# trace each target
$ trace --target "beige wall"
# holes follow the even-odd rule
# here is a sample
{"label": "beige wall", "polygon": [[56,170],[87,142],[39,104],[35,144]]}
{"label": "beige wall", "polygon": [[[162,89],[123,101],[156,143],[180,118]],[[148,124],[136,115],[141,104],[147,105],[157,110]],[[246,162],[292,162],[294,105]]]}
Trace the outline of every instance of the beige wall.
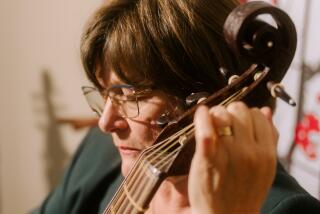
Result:
{"label": "beige wall", "polygon": [[82,69],[79,57],[79,39],[84,24],[90,13],[100,4],[102,0],[72,0],[68,1],[62,0],[51,1],[47,0],[1,0],[0,5],[0,91],[1,98],[0,147],[0,213],[25,213],[40,203],[48,192],[51,186],[57,180],[55,175],[61,173],[62,168],[86,131],[75,131],[67,126],[57,126],[54,119],[60,116],[86,116],[90,113],[81,94],[80,86],[86,83],[86,79],[82,73]]}

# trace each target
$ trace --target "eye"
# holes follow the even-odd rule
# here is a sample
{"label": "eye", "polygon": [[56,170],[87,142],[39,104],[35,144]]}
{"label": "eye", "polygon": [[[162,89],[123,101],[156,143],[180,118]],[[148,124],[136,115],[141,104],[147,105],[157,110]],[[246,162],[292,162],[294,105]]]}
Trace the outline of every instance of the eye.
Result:
{"label": "eye", "polygon": [[128,85],[114,85],[108,89],[108,95],[111,99],[119,101],[131,101],[136,100],[136,97],[134,92],[134,88]]}
{"label": "eye", "polygon": [[122,91],[122,95],[127,96],[133,96],[134,94],[134,90],[131,88],[120,88],[122,89],[121,93]]}
{"label": "eye", "polygon": [[109,95],[118,96],[122,96],[123,95],[123,91],[121,87],[111,87],[108,92],[109,92]]}

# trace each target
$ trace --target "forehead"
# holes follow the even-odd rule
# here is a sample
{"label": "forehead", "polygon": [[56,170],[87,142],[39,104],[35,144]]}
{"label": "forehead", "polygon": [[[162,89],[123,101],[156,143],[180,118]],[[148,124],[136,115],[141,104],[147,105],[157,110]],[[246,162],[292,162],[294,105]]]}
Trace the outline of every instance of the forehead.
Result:
{"label": "forehead", "polygon": [[103,71],[101,70],[103,69],[98,69],[97,73],[96,74],[96,78],[101,86],[104,88],[107,88],[111,86],[112,85],[117,84],[121,84],[123,83],[120,79],[112,69],[107,69]]}

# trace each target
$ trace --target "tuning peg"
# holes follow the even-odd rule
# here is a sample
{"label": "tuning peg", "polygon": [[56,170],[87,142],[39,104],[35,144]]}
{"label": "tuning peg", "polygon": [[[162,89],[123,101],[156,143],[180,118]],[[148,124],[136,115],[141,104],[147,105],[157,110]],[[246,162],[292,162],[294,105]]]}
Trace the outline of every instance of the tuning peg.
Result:
{"label": "tuning peg", "polygon": [[267,87],[269,90],[272,96],[276,98],[280,98],[281,99],[287,103],[292,106],[296,106],[296,103],[291,96],[287,93],[282,85],[278,83],[274,83],[273,81],[269,81],[268,83],[267,81]]}
{"label": "tuning peg", "polygon": [[228,85],[230,85],[240,77],[237,75],[232,75],[228,80]]}

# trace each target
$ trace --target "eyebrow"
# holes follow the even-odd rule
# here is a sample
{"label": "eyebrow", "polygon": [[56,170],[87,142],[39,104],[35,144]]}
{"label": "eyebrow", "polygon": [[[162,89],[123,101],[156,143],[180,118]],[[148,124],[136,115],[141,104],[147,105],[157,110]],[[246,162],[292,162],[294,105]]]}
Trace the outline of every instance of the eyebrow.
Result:
{"label": "eyebrow", "polygon": [[100,71],[98,76],[97,74],[96,77],[96,78],[99,83],[100,86],[102,90],[106,90],[107,89],[113,85],[125,84],[122,81],[118,79],[118,76],[116,80],[112,79],[111,78],[111,73],[109,76],[108,80],[106,81],[104,77],[102,77],[106,75],[102,75]]}
{"label": "eyebrow", "polygon": [[104,93],[111,87],[115,85],[128,85],[123,83],[123,82],[120,81],[122,80],[117,80],[113,81],[109,82],[110,83],[105,86],[107,87],[102,87],[99,91],[101,92],[99,93]]}

